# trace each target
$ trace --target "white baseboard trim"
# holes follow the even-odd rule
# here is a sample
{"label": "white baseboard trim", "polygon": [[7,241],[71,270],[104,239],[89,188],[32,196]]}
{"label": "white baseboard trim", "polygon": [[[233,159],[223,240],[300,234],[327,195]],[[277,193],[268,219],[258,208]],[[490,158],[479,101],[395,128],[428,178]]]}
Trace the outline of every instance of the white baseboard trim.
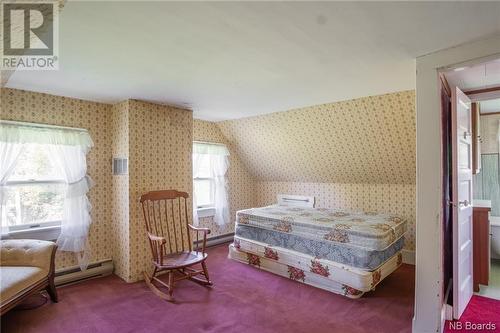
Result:
{"label": "white baseboard trim", "polygon": [[443,306],[441,312],[441,316],[440,327],[439,332],[442,333],[444,332],[446,316],[447,309],[446,308],[446,304],[443,304]]}
{"label": "white baseboard trim", "polygon": [[442,308],[441,315],[440,332],[443,333],[445,329],[446,321],[452,321],[453,319],[453,307],[445,303]]}
{"label": "white baseboard trim", "polygon": [[415,265],[415,251],[406,250],[402,250],[402,255],[403,263],[413,265]]}
{"label": "white baseboard trim", "polygon": [[[224,243],[232,242],[234,238],[234,233],[229,233],[231,234],[226,234],[213,237],[209,238],[207,238],[207,242],[206,246],[209,247],[218,245]],[[196,242],[192,242],[195,244],[196,246]]]}

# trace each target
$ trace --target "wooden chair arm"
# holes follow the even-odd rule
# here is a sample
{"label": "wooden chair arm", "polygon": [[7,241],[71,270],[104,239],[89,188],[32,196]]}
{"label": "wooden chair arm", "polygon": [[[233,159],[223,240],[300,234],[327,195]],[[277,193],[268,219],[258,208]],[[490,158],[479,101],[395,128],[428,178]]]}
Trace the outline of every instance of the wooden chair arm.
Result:
{"label": "wooden chair arm", "polygon": [[206,228],[194,227],[193,225],[189,224],[188,223],[188,227],[192,230],[196,232],[196,251],[199,251],[199,232],[202,232],[203,234],[202,245],[201,252],[204,253],[205,253],[206,244],[207,234],[210,234],[210,229]]}
{"label": "wooden chair arm", "polygon": [[148,236],[151,241],[160,242],[161,244],[165,244],[166,243],[166,239],[163,237],[157,236],[152,234],[148,232]]}
{"label": "wooden chair arm", "polygon": [[161,265],[163,265],[164,246],[166,243],[166,239],[163,237],[158,236],[154,235],[149,232],[148,233],[148,238],[150,239],[150,243],[153,254],[154,260]]}
{"label": "wooden chair arm", "polygon": [[206,233],[206,234],[210,234],[211,233],[210,229],[206,228],[194,227],[193,225],[189,224],[188,223],[189,228],[195,231],[202,231]]}

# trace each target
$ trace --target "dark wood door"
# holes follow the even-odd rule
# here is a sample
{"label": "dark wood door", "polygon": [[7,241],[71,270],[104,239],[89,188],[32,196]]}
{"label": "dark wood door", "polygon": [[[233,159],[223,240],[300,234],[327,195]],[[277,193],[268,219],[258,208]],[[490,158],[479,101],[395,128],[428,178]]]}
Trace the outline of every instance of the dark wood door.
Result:
{"label": "dark wood door", "polygon": [[473,210],[473,271],[474,272],[473,277],[474,291],[479,292],[479,284],[488,285],[489,281],[490,259],[490,227],[489,216],[490,208],[484,207],[474,207]]}

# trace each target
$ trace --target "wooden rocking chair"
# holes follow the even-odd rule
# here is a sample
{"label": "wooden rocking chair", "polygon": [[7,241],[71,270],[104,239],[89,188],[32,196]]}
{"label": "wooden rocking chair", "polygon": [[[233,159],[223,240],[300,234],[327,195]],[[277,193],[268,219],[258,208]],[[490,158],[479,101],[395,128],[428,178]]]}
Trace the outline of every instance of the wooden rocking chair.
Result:
{"label": "wooden rocking chair", "polygon": [[[189,225],[187,200],[189,196],[188,193],[170,190],[154,191],[142,195],[140,201],[142,205],[147,234],[152,253],[154,270],[152,276],[144,271],[144,276],[146,283],[153,292],[158,296],[169,301],[173,301],[174,284],[179,280],[188,279],[203,285],[212,285],[205,261],[208,255],[205,251],[207,234],[211,231],[206,228],[199,228]],[[168,271],[168,283],[163,282],[156,276],[163,271]],[[196,247],[193,251],[193,244],[191,240],[191,232],[196,233]],[[154,282],[158,283],[162,286],[167,288],[168,294],[160,291]],[[193,269],[192,266],[201,264],[201,269]],[[200,248],[200,232],[203,236]]]}

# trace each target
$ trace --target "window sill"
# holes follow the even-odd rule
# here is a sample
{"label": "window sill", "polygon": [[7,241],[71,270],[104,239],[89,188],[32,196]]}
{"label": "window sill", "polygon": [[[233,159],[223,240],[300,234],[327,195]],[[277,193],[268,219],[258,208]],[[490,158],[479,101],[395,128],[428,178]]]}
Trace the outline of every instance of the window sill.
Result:
{"label": "window sill", "polygon": [[207,207],[209,208],[199,208],[197,209],[198,217],[201,218],[207,217],[211,217],[215,216],[215,208],[211,207]]}
{"label": "window sill", "polygon": [[44,227],[27,229],[21,230],[11,231],[7,234],[1,236],[2,239],[32,239],[53,241],[57,239],[59,236],[61,228],[60,226],[50,226]]}

